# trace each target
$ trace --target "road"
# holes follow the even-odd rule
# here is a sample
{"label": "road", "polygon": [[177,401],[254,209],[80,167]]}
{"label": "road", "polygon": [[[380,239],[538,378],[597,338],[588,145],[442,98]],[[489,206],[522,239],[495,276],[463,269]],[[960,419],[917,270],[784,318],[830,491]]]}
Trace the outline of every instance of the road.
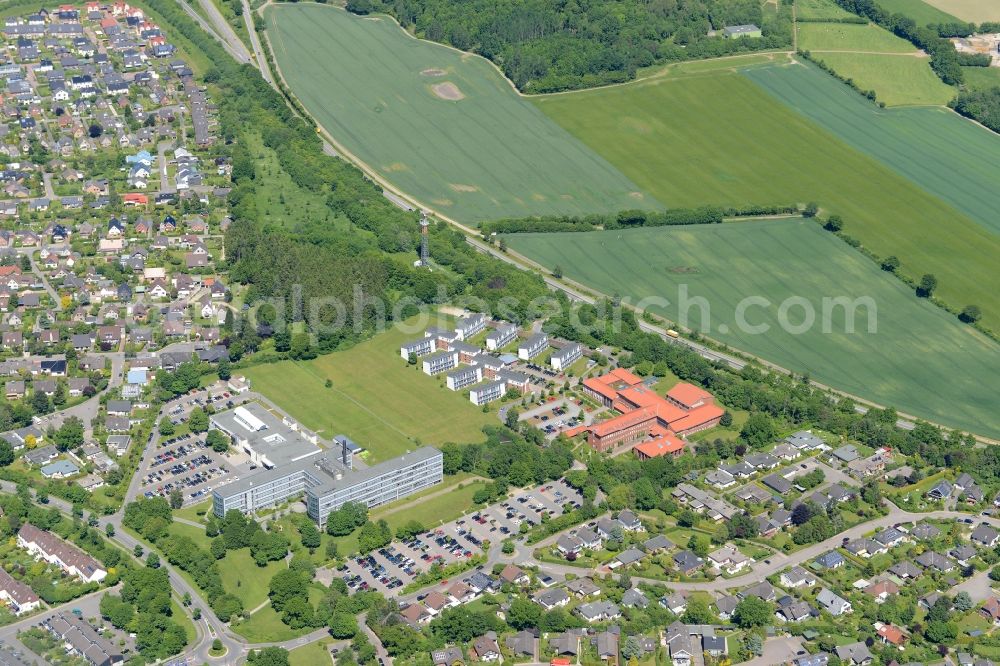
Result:
{"label": "road", "polygon": [[203,11],[208,17],[216,32],[216,36],[221,38],[229,51],[238,54],[237,59],[241,62],[256,64],[245,44],[239,37],[212,0],[197,0]]}
{"label": "road", "polygon": [[243,18],[246,25],[255,59],[262,76],[269,85],[274,86],[274,80],[260,43],[259,36],[254,25],[254,16],[255,16],[248,0],[242,0],[243,12]]}
{"label": "road", "polygon": [[218,33],[213,28],[200,14],[191,7],[186,0],[177,0],[182,9],[207,33],[219,41],[228,53],[238,62],[242,64],[249,63],[254,65],[244,45],[241,50],[238,46],[231,44]]}

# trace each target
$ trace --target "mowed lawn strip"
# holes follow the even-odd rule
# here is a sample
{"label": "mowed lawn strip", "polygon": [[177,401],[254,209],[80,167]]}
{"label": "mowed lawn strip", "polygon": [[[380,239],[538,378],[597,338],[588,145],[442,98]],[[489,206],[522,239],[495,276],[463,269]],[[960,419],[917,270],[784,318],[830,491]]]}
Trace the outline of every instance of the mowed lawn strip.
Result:
{"label": "mowed lawn strip", "polygon": [[878,100],[890,107],[905,106],[945,106],[958,92],[944,83],[931,71],[929,58],[904,55],[887,55],[863,53],[829,52],[814,52],[814,56],[823,61],[838,74],[851,79],[863,90],[875,90]]}
{"label": "mowed lawn strip", "polygon": [[[995,408],[995,397],[982,389],[1000,373],[1000,346],[930,303],[916,298],[901,283],[879,270],[870,260],[821,228],[815,221],[783,220],[707,226],[566,234],[522,234],[506,236],[508,244],[515,250],[547,266],[561,265],[567,276],[608,294],[616,292],[636,300],[653,295],[667,298],[672,305],[653,310],[683,324],[677,309],[682,285],[686,285],[690,298],[703,297],[710,308],[711,336],[844,391],[952,426],[996,437],[1000,432],[1000,419]],[[866,309],[858,308],[854,333],[847,335],[843,308],[833,308],[827,333],[822,330],[823,297],[871,298],[877,308],[877,333],[868,333]],[[803,333],[791,333],[781,327],[777,314],[781,302],[793,297],[806,299],[816,312],[816,324]],[[769,325],[766,334],[741,331],[735,313],[739,303],[748,296],[769,299],[766,307],[753,305],[745,312],[748,323]],[[697,328],[702,324],[700,307],[690,307],[688,325]],[[793,325],[802,322],[802,307],[791,307],[787,318]]]}
{"label": "mowed lawn strip", "polygon": [[435,527],[443,523],[457,518],[468,512],[474,506],[472,498],[476,491],[486,486],[485,482],[477,481],[466,484],[462,489],[452,488],[441,494],[412,502],[411,505],[385,512],[374,509],[370,514],[370,520],[385,519],[394,532],[399,527],[411,520],[415,520],[428,528]]}
{"label": "mowed lawn strip", "polygon": [[[430,377],[400,358],[398,349],[402,342],[422,336],[422,332],[406,332],[395,327],[350,349],[329,354],[310,361],[286,361],[245,369],[253,387],[306,426],[328,439],[343,433],[371,452],[367,462],[377,462],[397,456],[423,445],[439,446],[446,442],[482,441],[482,426],[498,422],[496,415],[475,407],[462,392],[454,392],[444,387],[444,376]],[[331,388],[324,386],[327,379],[332,380]]]}
{"label": "mowed lawn strip", "polygon": [[[1000,259],[1000,240],[997,235],[968,217],[938,198],[946,186],[926,183],[932,176],[953,181],[983,183],[983,174],[944,168],[942,164],[966,164],[960,149],[949,149],[946,156],[923,164],[886,155],[881,158],[893,168],[861,152],[881,150],[879,145],[859,150],[810,119],[824,109],[831,118],[861,124],[851,131],[915,156],[933,152],[930,148],[905,145],[905,141],[948,141],[948,136],[901,137],[880,128],[880,115],[892,117],[869,104],[867,118],[856,118],[861,97],[814,66],[797,65],[753,67],[740,74],[723,71],[661,78],[620,87],[536,98],[540,108],[606,157],[657,198],[673,206],[765,204],[786,201],[818,201],[826,212],[843,215],[847,232],[881,256],[898,255],[904,273],[917,279],[924,273],[934,273],[939,281],[938,295],[956,306],[979,304],[989,327],[1000,328],[1000,294],[981,276],[994,275]],[[965,140],[964,129],[976,128],[984,145],[972,154],[982,155],[997,138],[974,126],[959,128],[951,120],[963,122],[956,116],[948,121],[947,133]],[[790,88],[787,105],[782,103],[782,87]]]}
{"label": "mowed lawn strip", "polygon": [[900,13],[914,20],[918,25],[923,26],[934,24],[960,23],[962,20],[922,0],[879,0],[878,5],[890,13]]}
{"label": "mowed lawn strip", "polygon": [[[560,128],[514,92],[507,80],[486,60],[410,37],[388,16],[357,18],[336,7],[311,4],[271,6],[266,12],[267,30],[277,63],[290,88],[316,118],[341,144],[402,190],[464,222],[531,214],[600,212],[659,205],[610,164]],[[447,83],[462,99],[442,99],[434,89]]]}
{"label": "mowed lawn strip", "polygon": [[267,600],[270,580],[279,571],[288,567],[285,561],[270,562],[264,567],[258,567],[250,555],[248,547],[233,551],[228,551],[226,555],[219,563],[219,568],[224,588],[229,593],[239,598],[247,611],[251,611]]}

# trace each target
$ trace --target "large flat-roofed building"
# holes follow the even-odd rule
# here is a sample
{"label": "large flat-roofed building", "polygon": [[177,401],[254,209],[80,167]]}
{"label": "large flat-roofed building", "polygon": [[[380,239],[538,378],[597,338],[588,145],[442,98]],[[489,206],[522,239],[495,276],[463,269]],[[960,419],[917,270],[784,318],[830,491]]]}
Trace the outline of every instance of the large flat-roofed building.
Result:
{"label": "large flat-roofed building", "polygon": [[[393,501],[443,481],[443,458],[440,451],[431,447],[425,447],[365,469],[353,469],[353,455],[356,445],[344,436],[337,436],[329,449],[320,448],[317,437],[305,434],[254,403],[212,416],[213,425],[226,431],[251,457],[260,460],[264,470],[218,488],[213,493],[213,512],[221,517],[230,509],[248,513],[272,507],[299,495],[304,496],[308,514],[322,527],[330,513],[347,501],[362,502],[370,507]],[[251,407],[240,414],[235,413],[247,407]]]}
{"label": "large flat-roofed building", "polygon": [[213,414],[210,419],[211,426],[224,432],[232,438],[234,445],[246,453],[254,463],[269,469],[320,454],[322,450],[317,444],[318,436],[300,429],[296,424],[279,419],[259,404],[251,402],[226,411]]}

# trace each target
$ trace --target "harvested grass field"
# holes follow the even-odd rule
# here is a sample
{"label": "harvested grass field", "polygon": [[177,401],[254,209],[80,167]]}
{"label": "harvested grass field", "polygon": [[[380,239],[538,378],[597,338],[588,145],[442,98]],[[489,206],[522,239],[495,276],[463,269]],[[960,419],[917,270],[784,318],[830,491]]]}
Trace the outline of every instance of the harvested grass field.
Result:
{"label": "harvested grass field", "polygon": [[267,33],[278,65],[290,88],[317,119],[341,144],[391,182],[423,202],[464,222],[531,214],[600,212],[659,205],[614,167],[545,117],[529,102],[515,94],[507,80],[485,60],[410,37],[390,17],[355,17],[336,7],[311,4],[271,6],[266,11]]}
{"label": "harvested grass field", "polygon": [[959,18],[923,0],[879,0],[879,6],[891,13],[900,13],[914,20],[919,25],[962,22]]}
{"label": "harvested grass field", "polygon": [[927,4],[953,16],[957,17],[962,21],[979,23],[987,21],[1000,21],[1000,4],[993,0],[926,0]]}
{"label": "harvested grass field", "polygon": [[[671,305],[650,308],[683,324],[677,307],[681,285],[687,285],[689,298],[704,297],[709,307],[707,314],[697,306],[689,308],[687,325],[788,368],[850,393],[955,427],[1000,436],[1000,416],[996,412],[995,396],[984,390],[1000,372],[1000,346],[931,304],[917,298],[898,281],[879,270],[872,262],[810,220],[771,220],[722,225],[566,234],[517,234],[506,237],[510,247],[547,266],[561,264],[567,276],[610,294],[616,292],[635,300],[652,295],[668,298]],[[833,309],[823,332],[822,298],[869,297],[877,307],[877,332],[869,333],[867,311],[858,308],[854,333],[848,333],[843,309]],[[796,334],[780,327],[779,304],[792,297],[805,299],[816,311],[816,325]],[[747,297],[765,297],[770,303],[747,309],[746,322],[770,326],[762,334],[741,330],[736,308]],[[802,323],[803,307],[790,308],[787,319],[793,326]]]}
{"label": "harvested grass field", "polygon": [[[400,358],[398,349],[401,343],[423,334],[393,328],[355,347],[302,362],[285,361],[246,369],[245,375],[251,380],[253,389],[268,397],[293,417],[326,438],[343,433],[370,451],[368,462],[377,462],[397,456],[423,445],[440,445],[446,442],[482,441],[482,425],[497,423],[496,413],[484,413],[460,393],[445,388],[443,375],[432,378]],[[324,387],[327,379],[333,381],[330,388]]]}
{"label": "harvested grass field", "polygon": [[798,49],[813,51],[855,51],[897,53],[912,53],[916,51],[912,44],[873,24],[862,25],[858,24],[823,23],[797,23]]}
{"label": "harvested grass field", "polygon": [[[787,201],[818,201],[825,211],[843,215],[847,231],[881,256],[898,255],[904,273],[916,278],[929,271],[939,278],[938,295],[959,307],[973,302],[983,308],[985,324],[1000,328],[1000,295],[980,276],[995,275],[1000,258],[1000,238],[986,226],[996,217],[976,218],[982,226],[938,197],[950,187],[964,188],[996,176],[977,174],[983,163],[963,155],[967,130],[976,130],[983,147],[972,154],[979,156],[998,138],[942,110],[881,111],[814,66],[764,66],[734,72],[723,70],[684,75],[684,68],[675,68],[673,75],[620,87],[536,98],[539,107],[669,206],[764,204]],[[880,126],[895,114],[913,116],[935,128],[931,136],[889,132]],[[931,153],[917,141],[946,144],[945,154],[921,165],[901,157]],[[880,150],[881,142],[901,156],[883,155],[881,162],[862,152]],[[819,125],[841,123],[844,141]],[[860,149],[846,144],[856,140],[872,144]],[[963,149],[949,146],[956,135]],[[827,118],[816,125],[811,118]]]}
{"label": "harvested grass field", "polygon": [[955,89],[943,83],[932,71],[927,57],[913,57],[906,55],[889,55],[858,53],[817,52],[815,56],[822,60],[840,75],[852,79],[863,90],[874,90],[879,100],[889,106],[945,106],[957,93]]}

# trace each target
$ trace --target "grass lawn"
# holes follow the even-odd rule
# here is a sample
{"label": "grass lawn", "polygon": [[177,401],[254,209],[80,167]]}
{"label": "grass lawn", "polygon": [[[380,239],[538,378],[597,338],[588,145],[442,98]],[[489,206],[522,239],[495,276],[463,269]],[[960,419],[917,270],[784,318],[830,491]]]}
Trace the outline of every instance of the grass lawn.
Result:
{"label": "grass lawn", "polygon": [[288,641],[311,632],[311,628],[305,628],[297,630],[292,630],[280,620],[280,616],[268,605],[255,612],[247,621],[232,625],[232,629],[252,643],[277,642]]}
{"label": "grass lawn", "polygon": [[178,518],[182,518],[193,522],[204,523],[206,518],[212,513],[212,502],[210,498],[209,500],[188,506],[181,509],[173,510],[173,515]]}
{"label": "grass lawn", "polygon": [[[923,26],[932,24],[963,22],[955,16],[946,12],[930,3],[922,0],[879,0],[878,5],[890,13],[900,13],[912,19],[919,25]],[[949,4],[948,0],[938,4],[943,6]]]}
{"label": "grass lawn", "polygon": [[[994,400],[980,389],[1000,373],[1000,345],[924,300],[915,298],[900,282],[882,272],[871,261],[809,220],[768,220],[729,225],[698,226],[568,234],[517,234],[506,237],[511,248],[549,266],[560,263],[569,277],[609,294],[616,292],[635,302],[652,294],[669,299],[669,305],[649,308],[667,318],[773,361],[785,368],[856,395],[952,426],[997,436],[1000,431]],[[824,297],[870,298],[878,313],[875,333],[863,308],[857,310],[852,334],[842,308],[828,311],[826,327],[821,323]],[[793,298],[809,303],[816,316],[814,325],[798,330],[781,326],[780,303]],[[740,324],[739,304],[764,294],[768,304],[745,311],[745,323],[766,325],[755,330]],[[684,317],[678,305],[686,288],[686,299],[704,299],[705,308],[693,306]],[[787,315],[786,324],[802,324],[802,306]],[[919,388],[932,385],[940,389],[932,395]],[[952,350],[946,354],[930,353],[936,349]]]}
{"label": "grass lawn", "polygon": [[815,19],[820,18],[845,18],[853,16],[853,15],[835,4],[832,0],[795,0],[796,16],[800,18],[811,18]]}
{"label": "grass lawn", "polygon": [[903,55],[889,55],[854,53],[821,52],[815,55],[839,74],[852,79],[863,90],[875,90],[878,100],[889,106],[923,106],[946,105],[958,92],[941,81],[931,69],[929,58]]}
{"label": "grass lawn", "polygon": [[328,646],[332,641],[325,640],[319,641],[294,649],[289,652],[289,666],[319,666],[326,663],[332,663]]}
{"label": "grass lawn", "polygon": [[509,82],[487,60],[427,42],[414,39],[387,16],[355,17],[337,7],[312,4],[270,6],[265,13],[267,32],[278,65],[292,91],[335,139],[391,182],[427,204],[465,222],[532,214],[579,214],[658,205],[622,173],[548,119],[512,89]]}
{"label": "grass lawn", "polygon": [[798,23],[797,28],[798,48],[811,51],[863,51],[897,53],[913,53],[917,50],[911,43],[874,24],[806,23]]}
{"label": "grass lawn", "polygon": [[1000,5],[994,0],[925,0],[929,5],[958,18],[962,21],[980,23],[988,21],[1000,21]]}
{"label": "grass lawn", "polygon": [[968,87],[972,89],[986,89],[996,87],[1000,87],[1000,67],[962,67],[965,82]]}
{"label": "grass lawn", "polygon": [[248,547],[234,551],[229,551],[219,563],[219,568],[224,588],[230,593],[240,598],[246,610],[252,610],[267,600],[270,580],[278,571],[287,567],[285,561],[270,562],[264,567],[258,567],[250,556]]}
{"label": "grass lawn", "polygon": [[[369,451],[368,462],[377,462],[397,456],[423,445],[440,445],[446,442],[481,441],[483,425],[497,422],[495,413],[484,413],[460,393],[447,390],[443,376],[430,378],[416,366],[409,366],[400,358],[398,350],[401,343],[422,335],[412,327],[414,320],[409,320],[409,333],[395,327],[348,350],[336,352],[310,361],[297,362],[289,361],[247,368],[244,374],[252,381],[254,390],[261,392],[306,426],[328,439],[342,432]],[[327,378],[333,381],[332,388],[325,388]]]}
{"label": "grass lawn", "polygon": [[188,536],[199,547],[209,549],[211,539],[208,538],[204,529],[182,523],[174,522],[169,529],[170,533],[176,536]]}
{"label": "grass lawn", "polygon": [[390,527],[394,530],[410,520],[415,520],[430,528],[459,517],[471,510],[473,506],[472,497],[476,491],[486,486],[485,482],[474,482],[466,484],[465,488],[452,490],[418,503],[412,503],[408,497],[406,502],[411,505],[383,513],[377,510],[373,511],[371,516],[373,520],[385,519]]}
{"label": "grass lawn", "polygon": [[191,619],[186,615],[181,607],[175,600],[171,599],[171,610],[172,614],[171,619],[184,629],[187,639],[189,646],[197,637],[196,629]]}
{"label": "grass lawn", "polygon": [[1000,260],[1000,227],[995,211],[1000,207],[1000,164],[994,169],[1000,138],[944,110],[881,110],[814,66],[799,65],[759,66],[743,70],[687,74],[685,67],[674,67],[671,74],[626,86],[535,98],[540,107],[670,206],[735,205],[817,201],[825,210],[843,215],[847,231],[880,256],[896,255],[902,261],[901,272],[915,279],[930,271],[939,279],[938,295],[958,308],[973,302],[981,307],[985,325],[1000,329],[1000,294],[976,276],[992,274]]}

